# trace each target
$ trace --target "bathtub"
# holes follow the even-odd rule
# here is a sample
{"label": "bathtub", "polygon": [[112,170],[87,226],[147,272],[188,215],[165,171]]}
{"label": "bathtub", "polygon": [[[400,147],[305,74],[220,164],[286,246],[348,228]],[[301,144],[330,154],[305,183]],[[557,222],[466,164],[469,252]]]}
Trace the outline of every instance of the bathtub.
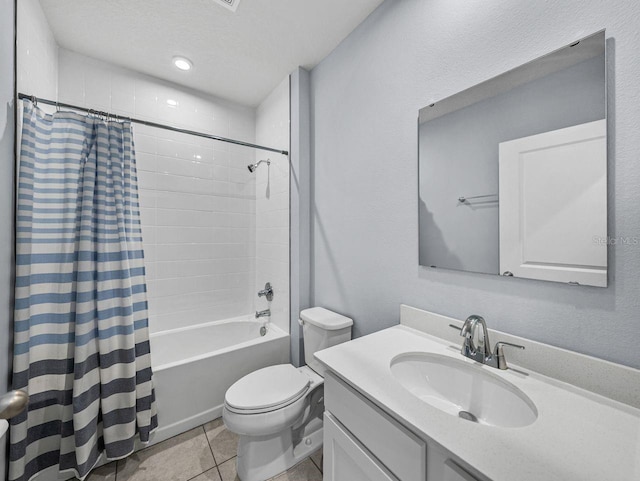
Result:
{"label": "bathtub", "polygon": [[215,419],[221,416],[226,390],[241,377],[257,369],[271,365],[290,362],[289,335],[271,323],[264,337],[259,334],[264,322],[255,320],[252,315],[151,334],[151,357],[158,410],[159,427],[152,439],[152,443],[159,442]]}

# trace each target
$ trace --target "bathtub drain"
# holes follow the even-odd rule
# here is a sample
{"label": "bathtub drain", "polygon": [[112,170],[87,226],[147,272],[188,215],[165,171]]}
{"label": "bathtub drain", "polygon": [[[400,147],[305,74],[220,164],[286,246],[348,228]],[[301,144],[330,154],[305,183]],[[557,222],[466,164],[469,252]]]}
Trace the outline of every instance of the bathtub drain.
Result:
{"label": "bathtub drain", "polygon": [[263,325],[260,329],[260,334],[261,336],[265,336],[267,331],[266,327],[264,326]]}

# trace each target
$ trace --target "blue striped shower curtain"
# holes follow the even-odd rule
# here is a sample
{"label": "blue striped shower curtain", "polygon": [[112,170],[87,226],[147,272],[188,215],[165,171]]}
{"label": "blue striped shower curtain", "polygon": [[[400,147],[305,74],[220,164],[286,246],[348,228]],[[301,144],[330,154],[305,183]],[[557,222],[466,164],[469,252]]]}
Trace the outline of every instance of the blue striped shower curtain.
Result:
{"label": "blue striped shower curtain", "polygon": [[11,421],[9,480],[27,481],[48,467],[84,479],[104,452],[107,459],[121,459],[133,451],[137,436],[144,444],[157,426],[157,419],[150,361],[145,274],[138,199],[137,181],[131,125],[68,112],[46,114],[25,100],[21,147],[17,209],[15,329],[13,389],[25,389],[30,395],[29,409]]}

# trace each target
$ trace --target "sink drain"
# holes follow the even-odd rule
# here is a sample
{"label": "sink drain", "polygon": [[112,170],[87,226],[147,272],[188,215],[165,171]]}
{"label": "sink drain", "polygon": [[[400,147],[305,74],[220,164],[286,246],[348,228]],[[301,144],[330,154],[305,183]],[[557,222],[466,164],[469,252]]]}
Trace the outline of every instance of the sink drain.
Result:
{"label": "sink drain", "polygon": [[459,417],[466,420],[476,423],[478,423],[478,420],[476,416],[471,413],[467,411],[460,411],[458,414]]}

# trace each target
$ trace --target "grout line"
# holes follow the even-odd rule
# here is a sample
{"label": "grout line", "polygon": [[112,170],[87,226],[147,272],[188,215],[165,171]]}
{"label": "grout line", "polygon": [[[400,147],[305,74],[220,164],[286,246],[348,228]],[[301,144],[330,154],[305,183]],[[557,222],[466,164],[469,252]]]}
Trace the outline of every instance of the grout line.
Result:
{"label": "grout line", "polygon": [[[218,467],[218,463],[216,459],[212,448],[211,443],[209,439],[206,431],[204,427],[204,425],[201,426],[205,435],[205,437],[209,446],[212,456],[214,460],[215,465],[216,469]],[[219,473],[219,468],[218,471]]]}
{"label": "grout line", "polygon": [[[309,458],[314,466],[321,472],[322,475],[322,469],[317,464],[314,459],[310,456]],[[316,453],[311,453],[314,454]]]}
{"label": "grout line", "polygon": [[190,478],[186,481],[191,481],[196,478],[214,469],[218,471],[218,475],[219,473],[219,471],[217,467],[215,466],[213,467],[208,469],[199,474],[196,475],[191,478]]}
{"label": "grout line", "polygon": [[[221,193],[218,192],[206,193],[195,192],[179,190],[172,190],[152,188],[139,188],[139,191],[155,193],[166,193],[184,196],[220,197],[237,199],[254,201],[258,200],[255,195],[247,194]],[[218,182],[225,182],[240,185],[245,185],[247,184],[227,181],[215,181]],[[157,174],[157,172],[142,170],[141,171]],[[202,179],[206,181],[211,179]],[[168,209],[175,209],[170,207]]]}
{"label": "grout line", "polygon": [[212,456],[213,461],[214,459],[214,467],[207,469],[187,480],[188,481],[190,481],[205,473],[210,471],[214,469],[216,469],[220,477],[220,473],[218,467],[217,469],[217,464],[208,437],[204,428],[204,424],[199,427],[201,428],[211,452]]}

